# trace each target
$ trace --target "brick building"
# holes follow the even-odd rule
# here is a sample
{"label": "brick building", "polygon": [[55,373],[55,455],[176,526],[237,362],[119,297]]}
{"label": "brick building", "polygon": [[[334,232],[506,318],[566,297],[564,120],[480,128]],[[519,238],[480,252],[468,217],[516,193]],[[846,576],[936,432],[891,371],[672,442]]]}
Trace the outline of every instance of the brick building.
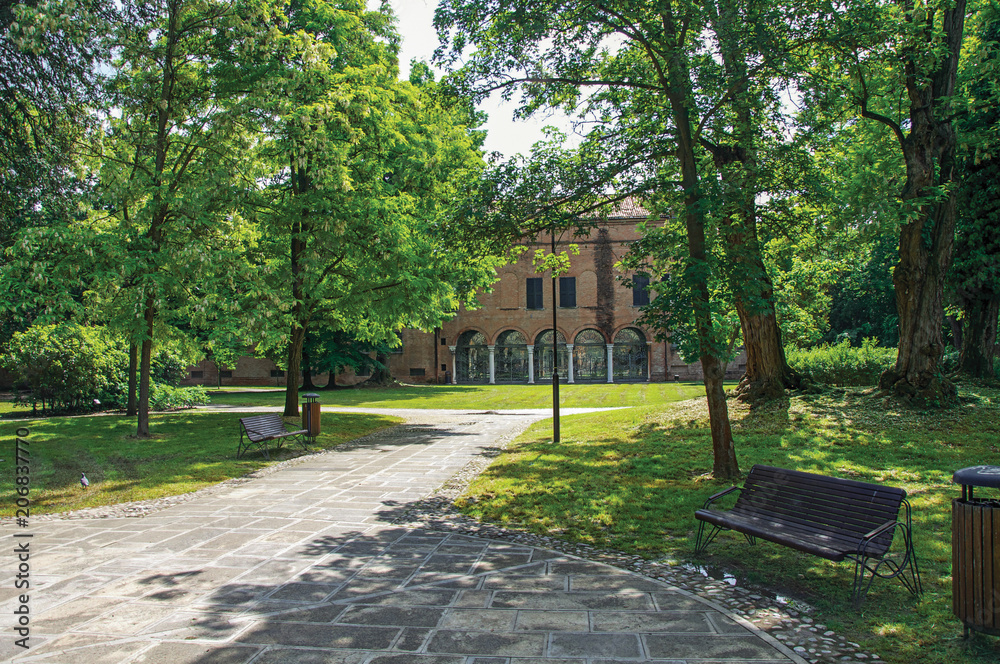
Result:
{"label": "brick building", "polygon": [[[668,342],[655,342],[653,331],[635,323],[641,308],[650,298],[645,288],[627,289],[615,265],[638,237],[637,224],[647,219],[646,211],[626,203],[614,216],[603,220],[584,237],[557,237],[556,252],[566,251],[570,242],[579,246],[579,254],[570,256],[570,270],[557,281],[556,339],[559,356],[560,383],[691,381],[703,379],[700,362],[685,364]],[[389,370],[398,381],[409,383],[508,384],[550,382],[552,377],[552,280],[548,273],[537,274],[532,263],[535,248],[550,251],[551,236],[543,234],[526,243],[529,249],[516,262],[501,268],[492,293],[479,293],[480,309],[463,309],[431,334],[409,329],[401,331],[402,346],[389,356]],[[191,368],[187,384],[226,385],[285,385],[285,373],[268,360],[244,357],[230,370],[218,371],[210,360]],[[738,378],[746,368],[743,354],[728,366],[727,377]],[[350,385],[367,379],[350,371],[337,375],[337,384]],[[327,375],[313,377],[317,385],[326,385]]]}
{"label": "brick building", "polygon": [[[585,237],[557,238],[556,252],[566,251],[568,243],[578,244],[580,255],[570,255],[571,269],[558,279],[556,330],[560,383],[701,380],[701,363],[685,364],[668,342],[655,342],[653,331],[635,323],[641,307],[650,301],[646,288],[630,289],[623,284],[615,265],[639,236],[636,226],[648,216],[642,209],[624,207],[617,216],[604,220]],[[403,330],[401,348],[390,357],[390,371],[401,382],[456,383],[525,383],[552,382],[553,282],[548,273],[537,274],[532,263],[535,248],[550,251],[551,236],[543,234],[527,242],[528,249],[517,262],[501,268],[493,292],[479,294],[480,309],[463,309],[433,333]],[[742,374],[746,359],[742,356],[729,366],[731,378]]]}

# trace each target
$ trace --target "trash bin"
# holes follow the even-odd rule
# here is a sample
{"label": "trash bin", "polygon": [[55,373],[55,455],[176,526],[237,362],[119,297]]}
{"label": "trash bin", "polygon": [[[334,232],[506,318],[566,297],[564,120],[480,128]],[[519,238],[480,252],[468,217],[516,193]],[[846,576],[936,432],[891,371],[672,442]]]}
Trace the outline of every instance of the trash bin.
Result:
{"label": "trash bin", "polygon": [[302,417],[302,428],[307,430],[307,437],[314,439],[320,434],[320,417],[321,407],[318,401],[319,395],[315,393],[308,393],[303,395],[307,402],[303,404]]}
{"label": "trash bin", "polygon": [[974,496],[974,488],[1000,488],[1000,466],[975,466],[956,471],[952,481],[962,485],[962,498],[953,500],[952,537],[953,561],[953,612],[964,624],[966,636],[971,628],[989,634],[1000,636],[1000,499],[995,497]]}

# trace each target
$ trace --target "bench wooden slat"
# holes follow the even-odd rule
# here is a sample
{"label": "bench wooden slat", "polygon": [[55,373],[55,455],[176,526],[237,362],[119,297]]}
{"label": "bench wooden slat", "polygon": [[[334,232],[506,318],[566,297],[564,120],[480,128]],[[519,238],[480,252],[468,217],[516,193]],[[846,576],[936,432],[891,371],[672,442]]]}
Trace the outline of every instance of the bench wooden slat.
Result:
{"label": "bench wooden slat", "polygon": [[[278,441],[275,447],[280,448],[284,438],[297,438],[301,446],[306,449],[305,438],[308,434],[308,429],[289,430],[280,416],[273,413],[240,418],[241,436],[237,452],[237,459],[249,450],[252,443],[262,450],[266,458],[269,458],[268,441]],[[249,442],[245,444],[243,443],[244,435]]]}
{"label": "bench wooden slat", "polygon": [[[850,559],[856,563],[854,595],[856,603],[868,588],[863,583],[865,571],[877,576],[899,577],[914,594],[920,593],[920,580],[912,544],[909,504],[903,489],[756,464],[749,473],[732,509],[725,511],[708,509],[712,502],[726,493],[715,494],[695,516],[700,522],[696,546],[696,552],[702,552],[722,528],[744,533],[752,543],[759,538],[834,561]],[[886,560],[897,528],[901,528],[906,549],[902,563],[896,565]],[[867,540],[868,534],[888,525],[887,530]],[[898,522],[901,506],[906,508],[905,523]],[[885,563],[891,574],[880,574],[879,569]],[[712,532],[705,538],[705,524],[712,524]],[[910,580],[901,575],[909,570]]]}

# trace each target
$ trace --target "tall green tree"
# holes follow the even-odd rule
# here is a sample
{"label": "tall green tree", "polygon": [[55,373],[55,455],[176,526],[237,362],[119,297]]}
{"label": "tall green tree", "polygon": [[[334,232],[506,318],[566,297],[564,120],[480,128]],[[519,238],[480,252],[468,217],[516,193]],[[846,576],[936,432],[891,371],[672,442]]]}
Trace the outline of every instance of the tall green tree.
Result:
{"label": "tall green tree", "polygon": [[[724,397],[722,356],[729,344],[716,319],[722,313],[713,302],[711,281],[725,274],[727,287],[738,288],[738,304],[746,328],[745,343],[753,346],[746,390],[760,395],[782,392],[791,375],[784,358],[774,307],[773,288],[761,257],[755,198],[765,187],[759,182],[763,128],[757,111],[776,108],[769,92],[786,40],[769,27],[785,23],[774,6],[760,2],[607,2],[448,0],[440,4],[435,22],[444,42],[441,59],[462,67],[451,80],[461,92],[479,99],[496,92],[509,99],[521,93],[520,115],[555,107],[577,116],[583,138],[578,154],[587,160],[580,175],[550,187],[553,199],[543,210],[560,205],[565,217],[588,207],[585,198],[603,193],[610,204],[623,195],[639,195],[652,211],[684,221],[686,255],[680,260],[658,260],[660,265],[670,265],[689,299],[683,310],[694,314],[693,332],[704,371],[713,434],[714,472],[720,478],[739,474]],[[713,243],[720,239],[730,254],[732,269],[713,259]],[[667,247],[654,238],[645,247]]]}
{"label": "tall green tree", "polygon": [[167,317],[184,308],[196,320],[227,304],[226,294],[235,290],[244,244],[253,240],[234,209],[241,194],[249,185],[242,157],[248,153],[254,136],[245,125],[247,81],[240,79],[232,63],[256,37],[255,30],[267,18],[266,6],[211,0],[161,0],[156,2],[126,3],[114,37],[117,54],[109,86],[116,112],[108,120],[108,133],[98,156],[102,167],[102,190],[108,215],[99,237],[105,255],[113,258],[118,278],[107,278],[97,290],[118,299],[114,310],[116,325],[138,349],[137,436],[148,437],[151,358],[157,333]]}
{"label": "tall green tree", "polygon": [[396,341],[395,332],[404,326],[430,329],[494,278],[490,258],[470,255],[460,237],[448,232],[467,183],[476,181],[483,166],[475,135],[429,93],[433,82],[418,76],[414,83],[399,81],[395,50],[398,41],[389,12],[367,10],[360,0],[291,3],[276,24],[260,74],[264,95],[257,100],[265,112],[267,138],[259,152],[269,186],[264,188],[256,214],[262,228],[258,289],[252,299],[275,314],[257,338],[259,352],[283,346],[288,376],[285,415],[298,413],[298,382],[304,340],[311,325],[346,333],[363,342]]}
{"label": "tall green tree", "polygon": [[[847,3],[833,13],[838,27],[830,45],[845,52],[844,66],[852,79],[851,94],[862,118],[881,124],[894,137],[905,166],[905,180],[899,194],[902,206],[898,262],[892,272],[899,318],[899,344],[896,364],[881,377],[879,386],[903,398],[926,403],[945,402],[953,398],[956,389],[941,373],[944,283],[954,249],[956,214],[957,143],[953,117],[952,97],[956,92],[957,73],[967,10],[967,0],[900,1]],[[897,112],[895,101],[905,99],[904,108]]]}
{"label": "tall green tree", "polygon": [[1000,8],[994,2],[978,2],[970,20],[969,37],[960,73],[962,100],[967,105],[958,121],[961,179],[958,189],[958,214],[955,258],[951,275],[952,285],[962,308],[963,318],[960,370],[974,377],[992,377],[1000,309],[1000,83]]}
{"label": "tall green tree", "polygon": [[100,103],[98,64],[106,56],[101,37],[114,14],[114,3],[98,0],[51,0],[47,2],[2,0],[0,4],[0,247],[7,248],[12,245],[16,231],[27,226],[42,224],[53,218],[72,216],[75,204],[86,185],[77,170],[75,145],[94,116],[88,110]]}

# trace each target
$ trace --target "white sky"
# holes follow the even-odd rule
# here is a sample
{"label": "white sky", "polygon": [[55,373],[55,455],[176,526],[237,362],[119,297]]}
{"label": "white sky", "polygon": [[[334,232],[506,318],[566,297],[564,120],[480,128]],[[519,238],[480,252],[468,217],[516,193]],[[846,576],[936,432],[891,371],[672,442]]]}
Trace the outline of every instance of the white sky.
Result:
{"label": "white sky", "polygon": [[[542,129],[548,125],[556,126],[565,133],[569,133],[569,124],[565,117],[544,118],[538,115],[527,120],[514,121],[512,116],[516,107],[514,103],[503,103],[497,94],[478,107],[490,116],[485,126],[488,133],[484,146],[487,152],[497,151],[508,157],[518,153],[528,154],[532,145],[542,138]],[[389,0],[399,20],[398,28],[402,38],[400,57],[401,76],[405,79],[408,75],[410,62],[413,58],[430,62],[438,40],[433,24],[433,16],[438,0]],[[367,0],[370,7],[378,6],[378,0]],[[436,69],[440,78],[440,69]]]}

